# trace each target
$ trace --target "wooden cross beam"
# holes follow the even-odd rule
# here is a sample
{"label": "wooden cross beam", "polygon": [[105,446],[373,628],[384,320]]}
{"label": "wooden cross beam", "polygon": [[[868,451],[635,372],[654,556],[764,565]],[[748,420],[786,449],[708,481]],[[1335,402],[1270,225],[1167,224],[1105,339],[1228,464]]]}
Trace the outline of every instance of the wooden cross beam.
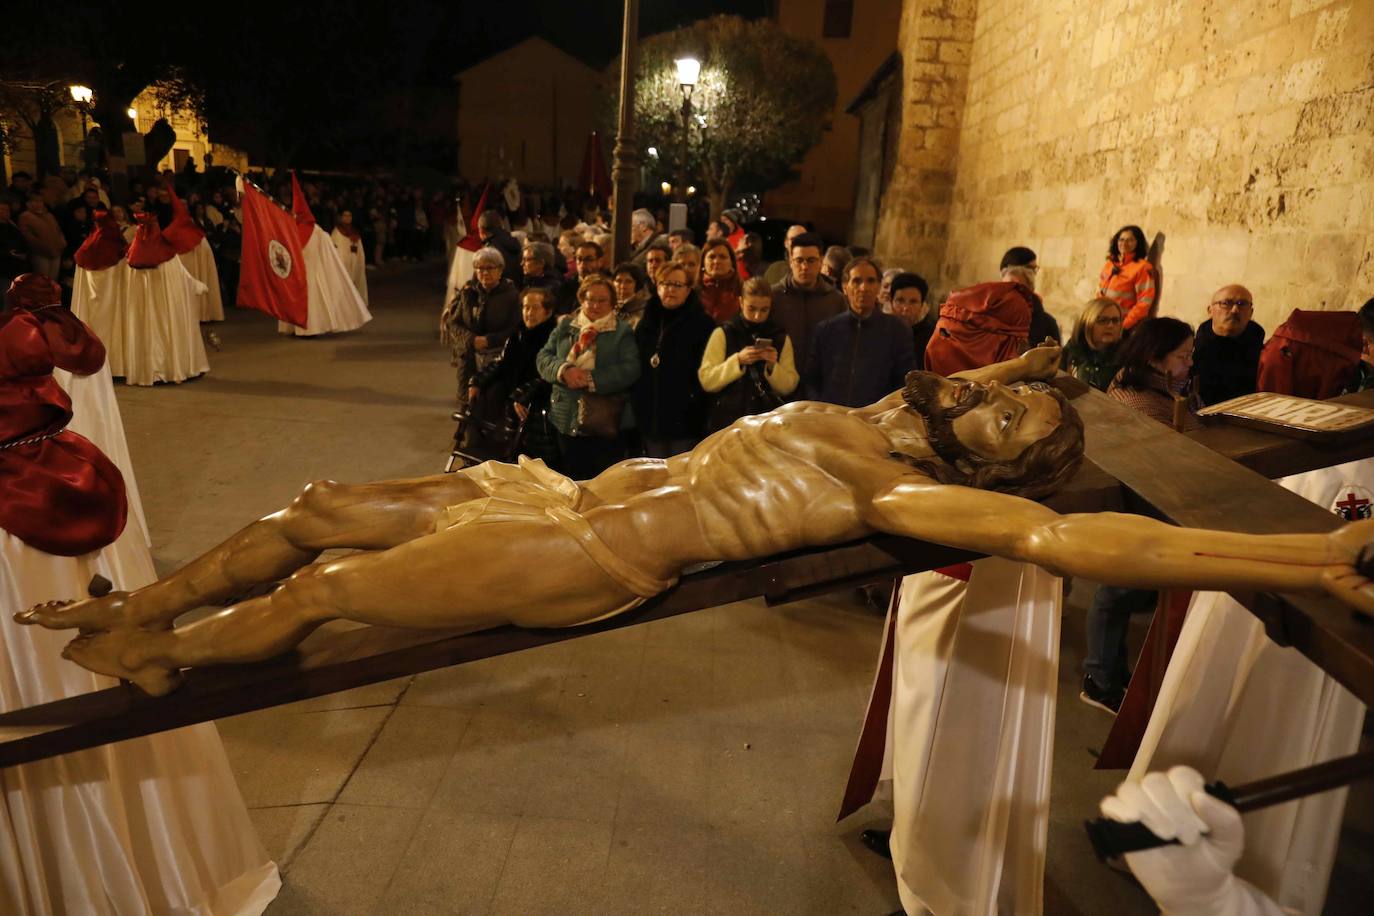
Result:
{"label": "wooden cross beam", "polygon": [[[443,667],[756,597],[775,604],[970,560],[978,554],[884,534],[847,544],[720,566],[684,576],[679,585],[632,611],[595,624],[568,629],[537,630],[503,627],[472,634],[342,625],[325,626],[292,652],[262,664],[190,669],[181,688],[156,700],[126,685],[0,714],[0,768]],[[1374,456],[1374,438],[1329,449],[1251,429],[1213,428],[1185,438],[1097,392],[1066,384],[1088,426],[1088,460],[1074,480],[1047,503],[1060,512],[1138,510],[1182,524],[1257,532],[1331,530],[1338,522],[1334,515],[1272,484],[1249,466],[1274,477]],[[1276,640],[1296,647],[1368,703],[1374,704],[1374,627],[1332,599],[1239,594],[1235,597],[1262,617]],[[1374,392],[1367,392],[1354,402],[1374,407]]]}

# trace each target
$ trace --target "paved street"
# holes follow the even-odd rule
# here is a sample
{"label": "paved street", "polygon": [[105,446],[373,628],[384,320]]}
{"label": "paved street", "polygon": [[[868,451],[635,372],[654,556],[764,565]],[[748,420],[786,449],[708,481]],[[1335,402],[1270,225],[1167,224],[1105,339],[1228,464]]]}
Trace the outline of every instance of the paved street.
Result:
{"label": "paved street", "polygon": [[[570,913],[889,913],[898,903],[889,867],[858,844],[859,830],[882,822],[881,810],[837,826],[834,817],[868,690],[883,624],[880,616],[842,594],[771,610],[751,601],[220,721],[219,727],[260,835],[283,869],[285,888],[269,914]],[[442,468],[450,437],[451,372],[433,331],[443,279],[438,265],[371,275],[373,322],[356,334],[317,340],[278,337],[274,323],[259,313],[234,311],[217,330],[224,342],[208,377],[179,386],[117,389],[160,571],[173,568],[258,516],[282,507],[311,479],[364,480],[434,473]],[[1065,625],[1046,912],[1127,915],[1154,911],[1138,888],[1092,861],[1079,825],[1119,777],[1089,769],[1109,719],[1076,701],[1084,587],[1076,588]]]}

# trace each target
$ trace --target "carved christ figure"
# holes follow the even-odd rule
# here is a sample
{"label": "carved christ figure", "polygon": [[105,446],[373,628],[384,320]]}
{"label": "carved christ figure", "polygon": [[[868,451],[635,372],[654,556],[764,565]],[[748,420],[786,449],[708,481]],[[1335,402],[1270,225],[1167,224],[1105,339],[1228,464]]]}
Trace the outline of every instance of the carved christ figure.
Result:
{"label": "carved christ figure", "polygon": [[[314,482],[286,508],[257,521],[168,577],[130,593],[38,606],[16,616],[22,622],[83,631],[63,653],[88,669],[130,680],[152,695],[173,690],[182,667],[263,660],[289,650],[323,622],[338,618],[393,627],[475,630],[508,624],[530,627],[569,627],[623,612],[673,585],[684,568],[707,561],[749,559],[886,532],[1036,563],[1057,573],[1127,586],[1331,592],[1351,604],[1374,611],[1374,587],[1356,568],[1374,532],[1374,521],[1356,522],[1331,533],[1262,536],[1179,528],[1139,516],[1109,513],[1061,515],[1035,502],[1071,478],[1083,456],[1083,422],[1059,392],[1035,381],[1053,376],[1059,348],[1048,344],[1007,362],[948,378],[913,371],[904,390],[858,410],[805,401],[741,420],[673,459],[623,461],[588,482],[577,483],[535,462],[485,464],[449,475],[355,485]],[[281,588],[175,629],[177,616],[282,579]],[[369,552],[316,563],[322,550],[355,547]]]}

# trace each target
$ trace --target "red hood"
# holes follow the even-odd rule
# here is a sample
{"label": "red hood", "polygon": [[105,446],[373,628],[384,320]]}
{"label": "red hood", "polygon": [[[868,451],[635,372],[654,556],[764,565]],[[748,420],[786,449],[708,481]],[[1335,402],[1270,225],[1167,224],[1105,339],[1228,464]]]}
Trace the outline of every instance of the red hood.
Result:
{"label": "red hood", "polygon": [[205,237],[204,233],[193,221],[184,203],[177,195],[173,187],[169,183],[168,190],[173,212],[173,216],[167,227],[161,231],[163,236],[171,245],[177,254],[183,254],[195,249]]}
{"label": "red hood", "polygon": [[114,266],[125,257],[127,246],[121,230],[115,219],[107,210],[97,216],[95,229],[87,238],[74,255],[76,265],[88,271],[104,270]]}
{"label": "red hood", "polygon": [[151,213],[139,214],[139,227],[128,251],[128,263],[135,268],[152,268],[170,260],[178,253],[162,234],[155,215]]}

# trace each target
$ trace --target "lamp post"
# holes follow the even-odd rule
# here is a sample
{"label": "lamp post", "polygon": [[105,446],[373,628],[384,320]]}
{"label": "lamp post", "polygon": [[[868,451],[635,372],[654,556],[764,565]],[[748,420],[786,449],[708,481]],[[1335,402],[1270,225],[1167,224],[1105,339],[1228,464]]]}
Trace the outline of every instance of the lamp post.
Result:
{"label": "lamp post", "polygon": [[91,138],[89,137],[88,120],[92,107],[93,92],[90,88],[83,85],[71,85],[69,90],[76,106],[81,111],[82,135],[81,156],[83,164],[87,169],[93,169],[99,158],[96,150],[92,148]]}
{"label": "lamp post", "polygon": [[700,63],[696,58],[685,57],[675,60],[679,85],[683,95],[683,102],[681,112],[682,126],[677,193],[678,200],[686,203],[688,174],[687,168],[689,131],[692,109],[692,94],[700,73]]}
{"label": "lamp post", "polygon": [[637,67],[638,0],[625,0],[622,42],[620,100],[617,136],[613,154],[612,179],[614,191],[614,200],[612,213],[613,263],[618,263],[627,258],[630,250],[630,228],[634,191],[638,175],[639,157],[634,140],[634,80]]}
{"label": "lamp post", "polygon": [[88,119],[93,93],[91,89],[83,85],[73,85],[68,88],[77,108],[81,111],[83,144],[85,143],[88,133]]}

